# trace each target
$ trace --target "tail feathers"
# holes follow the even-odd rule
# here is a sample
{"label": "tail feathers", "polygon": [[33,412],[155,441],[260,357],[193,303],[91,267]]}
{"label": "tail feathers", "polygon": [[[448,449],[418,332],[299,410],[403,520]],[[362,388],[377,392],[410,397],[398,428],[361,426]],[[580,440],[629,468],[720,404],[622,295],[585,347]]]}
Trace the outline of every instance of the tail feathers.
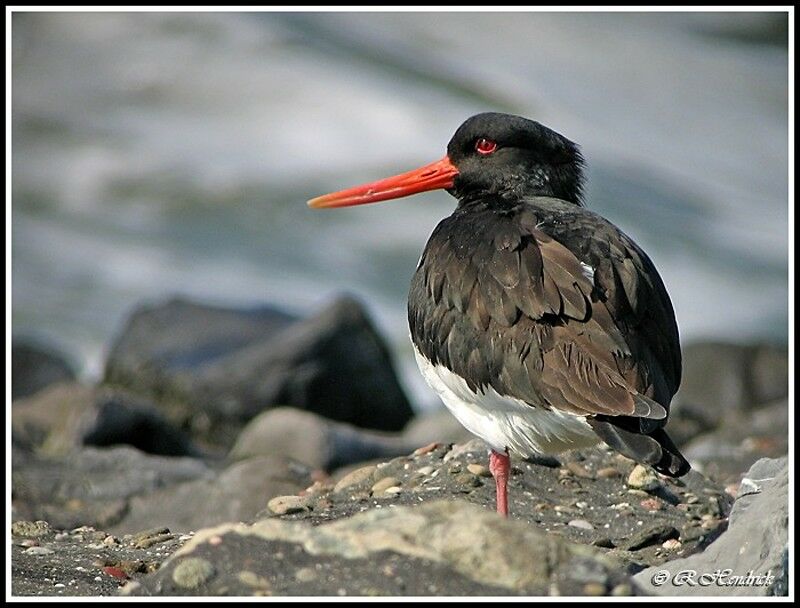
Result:
{"label": "tail feathers", "polygon": [[680,477],[686,474],[691,468],[688,462],[683,456],[663,429],[657,429],[647,434],[630,430],[624,426],[632,426],[627,422],[636,418],[598,416],[587,420],[597,435],[612,448],[626,456],[640,463],[652,466],[657,472],[672,477]]}

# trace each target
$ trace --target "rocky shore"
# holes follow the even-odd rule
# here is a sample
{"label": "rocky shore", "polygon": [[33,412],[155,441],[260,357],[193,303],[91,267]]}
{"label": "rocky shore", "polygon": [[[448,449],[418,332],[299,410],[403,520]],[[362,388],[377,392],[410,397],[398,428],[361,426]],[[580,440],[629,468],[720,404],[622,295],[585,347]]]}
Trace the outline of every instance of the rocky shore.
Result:
{"label": "rocky shore", "polygon": [[[60,355],[19,339],[14,343],[12,427],[12,594],[22,596],[308,595],[312,596],[685,595],[784,595],[788,589],[788,359],[785,347],[762,344],[687,343],[684,382],[675,399],[668,429],[695,469],[679,481],[662,477],[603,447],[532,461],[515,461],[509,486],[511,519],[496,517],[485,444],[470,437],[446,411],[416,416],[395,375],[388,350],[358,301],[344,297],[305,320],[271,308],[234,310],[177,300],[137,308],[110,347],[103,380],[95,386],[80,384]],[[671,577],[683,571],[710,572],[732,570],[709,584],[676,583]],[[731,584],[732,576],[767,575],[769,579]]]}

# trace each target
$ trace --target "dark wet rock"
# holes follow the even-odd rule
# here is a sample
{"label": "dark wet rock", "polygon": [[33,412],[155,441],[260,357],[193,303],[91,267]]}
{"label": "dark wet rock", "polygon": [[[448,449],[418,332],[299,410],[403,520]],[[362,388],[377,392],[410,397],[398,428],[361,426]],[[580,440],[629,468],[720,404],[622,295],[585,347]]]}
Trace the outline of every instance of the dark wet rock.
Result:
{"label": "dark wet rock", "polygon": [[37,453],[41,456],[55,457],[75,451],[84,445],[106,446],[127,444],[148,453],[164,455],[196,455],[197,451],[184,433],[162,415],[152,403],[117,389],[88,387],[77,384],[58,384],[27,398],[14,401],[12,413],[12,426],[15,445]]}
{"label": "dark wet rock", "polygon": [[31,395],[52,384],[73,381],[76,376],[74,368],[65,355],[53,348],[20,338],[15,338],[12,342],[11,358],[12,362],[12,373],[11,378],[12,400]]}
{"label": "dark wet rock", "polygon": [[[304,523],[262,519],[251,525],[231,524],[200,531],[155,574],[140,580],[140,586],[131,590],[134,595],[170,594],[253,595],[255,591],[248,581],[260,581],[259,587],[275,595],[342,595],[353,595],[398,593],[392,577],[398,559],[416,564],[413,577],[400,589],[403,593],[431,595],[430,584],[436,584],[436,594],[550,593],[579,594],[588,579],[599,582],[605,592],[628,579],[619,562],[595,549],[578,546],[518,522],[505,520],[477,506],[458,501],[437,501],[420,506],[368,511],[350,518],[315,526]],[[175,583],[176,575],[190,559],[206,561],[204,582],[190,590]],[[274,556],[279,553],[281,558],[254,560],[246,557],[253,554]],[[347,570],[359,572],[358,577],[346,577]],[[432,580],[427,577],[431,571],[440,575]],[[242,572],[252,572],[243,580]],[[453,583],[468,583],[456,588]],[[286,572],[297,573],[287,578]]]}
{"label": "dark wet rock", "polygon": [[107,527],[121,520],[128,511],[130,498],[170,485],[188,480],[211,477],[213,473],[209,467],[200,460],[186,457],[175,458],[148,455],[133,448],[125,446],[104,449],[88,447],[57,458],[32,458],[22,467],[13,466],[12,475],[12,502],[15,520],[44,520],[59,528],[71,528],[83,525]]}
{"label": "dark wet rock", "polygon": [[395,375],[388,352],[361,305],[351,298],[341,298],[310,318],[299,320],[270,308],[239,310],[209,307],[178,299],[159,305],[139,308],[131,317],[111,351],[106,367],[105,380],[156,399],[169,418],[210,444],[229,447],[244,424],[265,409],[279,405],[288,405],[361,427],[390,431],[400,430],[413,414]]}
{"label": "dark wet rock", "polygon": [[164,417],[153,404],[142,399],[117,391],[102,390],[95,403],[97,410],[96,417],[83,436],[82,440],[85,445],[104,446],[127,444],[151,454],[170,456],[200,455],[198,451],[192,444],[187,435]]}
{"label": "dark wet rock", "polygon": [[125,533],[146,527],[155,523],[175,531],[185,532],[228,521],[239,521],[251,519],[267,507],[268,501],[273,497],[296,493],[311,485],[310,470],[287,459],[273,456],[268,457],[260,456],[233,463],[212,477],[206,476],[133,497],[130,501],[125,517],[108,529],[115,533]]}
{"label": "dark wet rock", "polygon": [[[664,567],[648,568],[635,576],[636,585],[644,592],[659,595],[685,595],[704,596],[711,595],[746,596],[788,595],[788,571],[787,567],[788,545],[788,461],[785,457],[780,459],[762,459],[755,463],[743,478],[737,498],[730,512],[728,529],[701,553],[669,562]],[[654,576],[663,569],[673,574],[688,570],[701,574],[731,570],[720,580],[724,584],[675,584],[670,580],[661,584],[653,584]],[[750,574],[763,577],[764,585],[725,585],[724,581],[733,581],[735,576],[746,577]]]}
{"label": "dark wet rock", "polygon": [[408,453],[414,448],[400,435],[364,430],[349,424],[334,421],[310,412],[286,407],[281,407],[264,412],[249,422],[239,435],[228,457],[234,460],[260,455],[283,456],[294,459],[316,469],[330,470],[351,464],[373,459],[386,458]]}

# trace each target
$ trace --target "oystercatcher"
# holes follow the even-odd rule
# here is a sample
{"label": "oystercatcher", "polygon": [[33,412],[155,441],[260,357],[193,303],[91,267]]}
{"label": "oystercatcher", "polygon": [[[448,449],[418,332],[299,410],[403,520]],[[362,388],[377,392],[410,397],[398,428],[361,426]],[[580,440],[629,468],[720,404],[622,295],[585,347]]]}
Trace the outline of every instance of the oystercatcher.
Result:
{"label": "oystercatcher", "polygon": [[506,517],[510,453],[524,457],[552,454],[602,441],[626,456],[675,478],[691,468],[663,429],[682,373],[679,337],[672,304],[656,268],[642,249],[621,230],[583,205],[583,158],[577,144],[537,122],[513,115],[486,112],[467,119],[450,140],[445,158],[414,171],[309,200],[310,207],[323,208],[370,203],[443,188],[459,200],[455,211],[434,229],[411,282],[408,304],[410,333],[420,371],[454,416],[472,433],[490,445],[490,469],[496,480],[497,511]]}

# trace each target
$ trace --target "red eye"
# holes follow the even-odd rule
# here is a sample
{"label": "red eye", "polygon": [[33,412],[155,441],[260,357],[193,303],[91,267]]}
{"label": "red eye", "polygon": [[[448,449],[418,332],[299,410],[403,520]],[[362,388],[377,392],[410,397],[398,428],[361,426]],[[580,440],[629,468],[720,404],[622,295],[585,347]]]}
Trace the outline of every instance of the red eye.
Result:
{"label": "red eye", "polygon": [[481,154],[486,155],[493,153],[496,150],[497,146],[496,142],[485,138],[481,138],[476,141],[475,146],[476,151]]}

